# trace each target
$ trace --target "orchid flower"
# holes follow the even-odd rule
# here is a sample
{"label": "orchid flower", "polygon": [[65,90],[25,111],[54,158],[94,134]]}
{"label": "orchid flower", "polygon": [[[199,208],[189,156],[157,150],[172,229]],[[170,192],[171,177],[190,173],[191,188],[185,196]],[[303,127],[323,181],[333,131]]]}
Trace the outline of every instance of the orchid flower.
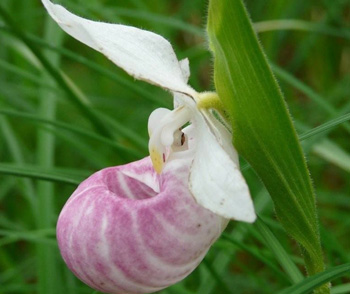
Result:
{"label": "orchid flower", "polygon": [[72,14],[60,5],[56,5],[47,0],[41,0],[49,13],[62,29],[78,40],[103,54],[133,77],[161,87],[174,94],[174,110],[160,108],[153,111],[148,122],[150,157],[122,166],[103,169],[90,177],[81,184],[69,199],[60,214],[57,226],[57,235],[60,251],[69,268],[82,280],[95,289],[110,293],[148,293],[160,290],[182,279],[195,269],[213,243],[225,228],[229,219],[251,222],[256,218],[248,187],[239,169],[238,155],[232,144],[232,135],[223,122],[225,119],[208,107],[219,101],[217,95],[212,93],[198,93],[187,84],[190,73],[188,59],[178,61],[170,43],[162,37],[151,32],[128,26],[91,21]]}

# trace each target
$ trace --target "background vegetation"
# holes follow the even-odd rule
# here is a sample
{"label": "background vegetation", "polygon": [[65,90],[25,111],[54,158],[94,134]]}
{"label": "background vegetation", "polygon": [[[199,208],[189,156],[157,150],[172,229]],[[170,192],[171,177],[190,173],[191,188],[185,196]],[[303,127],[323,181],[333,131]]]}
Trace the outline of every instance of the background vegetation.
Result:
{"label": "background vegetation", "polygon": [[[123,164],[147,156],[147,117],[154,108],[162,106],[171,108],[171,95],[150,85],[132,79],[102,56],[64,34],[49,18],[38,0],[2,0],[0,6],[8,12],[22,33],[15,32],[14,27],[0,18],[0,293],[38,293],[43,294],[74,293],[95,293],[71,274],[60,257],[55,239],[55,224],[60,210],[79,182],[93,172],[107,166]],[[300,1],[284,0],[256,1],[246,0],[247,6],[262,44],[283,90],[299,134],[350,112],[350,4],[348,0],[325,1]],[[252,193],[256,209],[262,219],[254,225],[231,222],[224,235],[213,247],[199,268],[185,280],[160,293],[208,294],[215,293],[275,293],[302,279],[303,265],[296,244],[288,237],[275,219],[271,199],[251,169],[242,161],[245,175]],[[190,84],[198,91],[213,90],[211,56],[207,49],[205,29],[207,2],[202,0],[156,0],[152,1],[136,0],[105,1],[101,0],[67,0],[61,2],[74,12],[89,18],[131,25],[154,31],[172,42],[179,59],[189,57],[191,68]],[[347,122],[302,140],[316,190],[320,219],[321,233],[327,268],[350,262],[349,214],[350,204],[350,124]],[[350,293],[350,279],[344,277],[334,281],[333,293]],[[40,52],[52,64],[52,68],[40,62]],[[25,35],[31,49],[21,40],[21,33]]]}

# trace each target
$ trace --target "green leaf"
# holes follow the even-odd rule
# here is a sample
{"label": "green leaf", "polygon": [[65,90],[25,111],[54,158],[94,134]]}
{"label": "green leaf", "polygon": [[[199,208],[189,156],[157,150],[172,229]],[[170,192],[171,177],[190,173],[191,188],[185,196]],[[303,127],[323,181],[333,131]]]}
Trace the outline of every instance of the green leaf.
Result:
{"label": "green leaf", "polygon": [[301,282],[290,287],[278,293],[279,294],[305,294],[309,293],[321,285],[340,277],[344,276],[345,274],[350,273],[350,262],[336,267],[331,268],[321,273],[319,273],[311,277],[307,278]]}
{"label": "green leaf", "polygon": [[[319,236],[318,222],[315,203],[315,196],[302,150],[281,92],[259,44],[244,6],[240,0],[211,0],[209,6],[208,30],[210,45],[215,57],[214,70],[215,87],[231,119],[234,138],[234,144],[238,151],[250,164],[262,180],[273,199],[277,216],[287,232],[301,244],[306,265],[309,275],[325,270]],[[326,286],[324,292],[318,293],[330,293]]]}

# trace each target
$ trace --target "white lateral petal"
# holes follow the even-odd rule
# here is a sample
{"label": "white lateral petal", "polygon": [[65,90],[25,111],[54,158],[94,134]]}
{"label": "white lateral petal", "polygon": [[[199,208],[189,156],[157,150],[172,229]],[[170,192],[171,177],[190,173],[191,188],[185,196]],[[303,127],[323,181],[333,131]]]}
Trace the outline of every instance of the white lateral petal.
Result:
{"label": "white lateral petal", "polygon": [[[176,95],[178,100],[192,109],[194,117],[193,124],[196,131],[195,138],[196,142],[195,153],[190,173],[189,183],[189,187],[194,197],[199,204],[217,214],[225,218],[238,220],[248,222],[255,222],[256,216],[248,187],[239,169],[239,167],[231,158],[220,144],[217,139],[211,131],[206,121],[195,105],[195,103],[183,95]],[[225,140],[225,134],[220,138]],[[222,145],[226,146],[226,143]]]}
{"label": "white lateral petal", "polygon": [[205,118],[211,130],[220,144],[236,165],[239,166],[239,159],[237,151],[235,149],[232,144],[232,136],[231,134],[222,123],[219,122],[217,118],[213,115],[211,111],[203,109],[201,111]]}
{"label": "white lateral petal", "polygon": [[170,43],[162,37],[154,33],[136,28],[128,26],[91,21],[72,14],[63,7],[52,3],[48,0],[41,0],[51,16],[63,30],[78,40],[103,54],[113,62],[134,77],[173,91],[187,94],[193,96],[194,90],[187,83],[186,78]]}
{"label": "white lateral petal", "polygon": [[248,187],[238,167],[220,145],[215,138],[206,125],[201,127],[197,126],[197,142],[196,151],[190,174],[190,188],[197,202],[206,208],[219,215],[226,218],[249,222],[255,222],[256,216]]}

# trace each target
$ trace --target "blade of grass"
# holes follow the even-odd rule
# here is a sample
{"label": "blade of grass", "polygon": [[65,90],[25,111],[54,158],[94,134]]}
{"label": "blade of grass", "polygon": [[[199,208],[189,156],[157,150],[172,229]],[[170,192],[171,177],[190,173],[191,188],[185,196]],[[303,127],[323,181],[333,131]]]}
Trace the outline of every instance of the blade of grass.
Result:
{"label": "blade of grass", "polygon": [[31,51],[38,59],[46,70],[57,83],[65,92],[72,103],[86,116],[97,130],[102,134],[108,137],[113,137],[110,131],[89,106],[84,103],[76,93],[69,85],[66,80],[63,76],[48,60],[41,52],[31,40],[29,40],[18,25],[14,22],[12,18],[0,4],[0,15],[8,26],[12,29],[14,33]]}
{"label": "blade of grass", "polygon": [[133,0],[129,1],[132,2],[138,9],[147,11],[148,9],[148,7],[144,1],[140,0]]}
{"label": "blade of grass", "polygon": [[301,282],[290,287],[282,291],[278,292],[278,294],[305,294],[309,293],[321,285],[343,276],[350,273],[350,262],[339,266],[328,269],[323,272],[314,275],[305,279]]}
{"label": "blade of grass", "polygon": [[204,259],[202,262],[203,264],[214,278],[217,282],[217,283],[222,291],[224,291],[224,293],[233,293],[231,290],[226,284],[223,280],[220,274],[217,272],[216,271],[210,262],[205,258]]}
{"label": "blade of grass", "polygon": [[257,230],[262,236],[265,241],[265,244],[269,247],[271,251],[275,256],[281,266],[287,274],[290,279],[292,283],[297,283],[303,280],[303,276],[297,267],[291,259],[288,254],[280,243],[268,227],[263,221],[260,216],[255,223]]}
{"label": "blade of grass", "polygon": [[318,23],[305,21],[297,19],[280,19],[278,20],[272,20],[257,22],[254,25],[255,30],[259,33],[261,33],[278,30],[278,31],[283,30],[299,30],[309,32],[313,32],[326,35],[338,37],[350,40],[350,34],[349,30],[328,26],[323,23]]}
{"label": "blade of grass", "polygon": [[68,267],[64,266],[63,273],[63,275],[67,292],[69,294],[83,293],[82,291],[78,291],[76,290],[78,282],[77,278],[74,275],[69,269]]}
{"label": "blade of grass", "polygon": [[[8,145],[10,153],[13,159],[18,165],[22,165],[24,162],[24,156],[20,146],[22,146],[17,137],[14,131],[8,121],[4,118],[0,118],[0,130],[2,131],[5,141]],[[34,216],[39,213],[38,209],[36,205],[36,191],[34,186],[32,182],[28,179],[23,179],[20,181],[21,185],[20,185],[23,195],[28,203]]]}
{"label": "blade of grass", "polygon": [[[228,272],[228,267],[238,252],[237,248],[233,248],[228,256],[225,252],[218,253],[213,262],[212,261],[213,266],[218,274],[223,275],[227,270]],[[209,274],[203,274],[202,282],[198,289],[197,293],[208,294],[212,293],[215,288],[216,284],[216,280]],[[265,210],[270,202],[267,194],[265,190],[263,190],[259,193],[258,193],[254,200],[255,207],[257,214]],[[235,240],[243,242],[248,235],[248,231],[245,224],[241,223],[235,227],[235,229],[228,234]]]}
{"label": "blade of grass", "polygon": [[7,109],[0,110],[0,115],[5,115],[11,117],[23,119],[48,126],[52,126],[83,136],[90,138],[110,146],[114,148],[118,151],[124,153],[133,155],[135,157],[139,157],[143,155],[141,153],[129,147],[126,147],[110,139],[93,132],[85,130],[84,129],[75,127],[70,124],[61,122],[56,120],[50,120],[43,118],[37,116],[37,115],[26,113],[21,112]]}
{"label": "blade of grass", "polygon": [[[20,68],[2,60],[0,60],[0,68],[1,68],[6,71],[9,72],[13,73],[34,83],[38,85],[42,85],[43,83],[41,79],[37,77],[37,75],[32,74]],[[52,85],[45,85],[46,87],[57,90],[56,88],[51,86]]]}
{"label": "blade of grass", "polygon": [[[335,128],[337,126],[345,122],[346,121],[350,120],[350,114],[346,114],[331,120],[319,126],[304,132],[303,134],[299,135],[299,141],[303,141],[321,134],[331,130]],[[243,163],[240,170],[244,171],[251,167],[248,163]],[[302,125],[304,130],[305,126],[305,125],[300,124],[301,127]]]}
{"label": "blade of grass", "polygon": [[[147,150],[148,141],[140,136],[139,134],[129,128],[123,126],[117,121],[96,110],[90,110],[94,112],[95,113],[93,114],[97,116],[111,127],[112,127],[119,133],[127,138],[142,149],[143,150]],[[62,75],[64,79],[76,96],[81,101],[85,103],[84,101],[89,101],[89,100],[84,94],[68,77],[63,74]],[[115,136],[115,132],[113,132],[113,139]]]}
{"label": "blade of grass", "polygon": [[334,286],[331,290],[331,294],[345,294],[350,293],[350,285],[349,283],[347,284]]}
{"label": "blade of grass", "polygon": [[281,278],[285,280],[289,281],[289,278],[283,273],[281,271],[272,261],[253,248],[250,247],[238,240],[236,240],[231,236],[229,234],[223,233],[221,237],[223,239],[228,241],[242,250],[246,251],[247,252],[258,260],[265,264],[266,265],[271,269]]}
{"label": "blade of grass", "polygon": [[[2,269],[0,277],[0,281],[1,280],[3,279],[1,277],[3,272],[5,272],[5,274],[8,269],[16,268],[16,263],[12,255],[8,252],[4,250],[0,250],[0,266]],[[24,283],[25,280],[23,275],[21,273],[20,275],[14,276],[12,282],[20,284]],[[0,238],[0,248],[3,244],[6,245],[5,241],[6,242],[11,238]],[[0,287],[0,293],[8,294],[3,290],[3,287]],[[2,282],[0,286],[3,286]],[[13,238],[10,239],[13,240]]]}
{"label": "blade of grass", "polygon": [[0,181],[0,203],[2,202],[4,198],[8,195],[9,191],[14,188],[15,184],[15,179],[7,178],[9,179],[4,179]]}
{"label": "blade of grass", "polygon": [[[99,116],[112,128],[116,138],[123,137],[129,141],[142,151],[142,154],[148,150],[148,140],[133,130],[123,125],[114,118],[112,118],[103,113],[99,111],[96,111],[96,114]],[[19,98],[18,103],[14,103],[12,92],[7,96],[11,97],[10,103],[16,108],[22,109],[24,104],[26,111],[34,112],[36,106],[30,106],[27,102],[27,101],[20,104],[21,100]],[[10,113],[10,111],[14,114],[13,110],[8,110],[3,110],[4,114],[6,113]],[[115,139],[106,138],[105,143],[108,141],[110,142]],[[29,120],[29,115],[24,114],[24,117],[27,117]],[[81,94],[82,97],[87,97],[83,94]],[[103,137],[100,134],[99,137]],[[1,80],[0,83],[1,86]]]}
{"label": "blade of grass", "polygon": [[45,170],[41,168],[35,169],[34,170],[30,168],[23,167],[23,165],[19,166],[0,163],[0,174],[10,175],[20,177],[25,177],[38,180],[44,180],[48,181],[61,183],[78,186],[84,178],[70,175],[61,174],[51,170]]}
{"label": "blade of grass", "polygon": [[173,17],[169,17],[145,11],[137,11],[130,9],[119,7],[117,8],[113,7],[109,7],[104,5],[102,8],[105,15],[108,11],[108,15],[112,15],[114,17],[115,15],[120,16],[124,16],[132,18],[146,20],[153,23],[168,26],[172,28],[185,31],[189,33],[200,37],[204,37],[204,31],[200,28],[185,22],[180,19],[177,19]]}
{"label": "blade of grass", "polygon": [[24,226],[22,224],[18,224],[18,223],[12,221],[4,215],[2,214],[0,214],[0,228],[12,230],[24,230]]}
{"label": "blade of grass", "polygon": [[[63,48],[59,46],[55,46],[39,38],[34,35],[26,33],[26,38],[36,45],[57,53],[83,65],[93,70],[97,73],[110,79],[122,85],[137,94],[141,97],[143,97],[151,102],[157,103],[157,105],[161,105],[166,106],[169,104],[163,99],[159,99],[149,91],[146,90],[137,83],[133,82],[128,79],[121,76],[93,62],[86,58],[67,49]],[[13,30],[9,28],[0,26],[0,30],[10,33],[14,34]]]}
{"label": "blade of grass", "polygon": [[341,148],[336,144],[329,140],[324,139],[314,145],[312,151],[319,156],[324,159],[348,172],[350,172],[350,155]]}
{"label": "blade of grass", "polygon": [[0,93],[0,100],[1,106],[0,108],[8,107],[10,106],[20,110],[29,111],[35,112],[36,108],[29,100],[27,95],[24,99],[24,95],[20,93],[16,87],[10,88],[7,87],[11,87],[11,83],[7,82],[2,82],[0,79],[0,87],[2,90]]}
{"label": "blade of grass", "polygon": [[183,286],[182,287],[181,283],[177,283],[179,284],[172,285],[171,287],[167,288],[168,292],[172,293],[173,294],[194,294],[194,292],[187,289]]}
{"label": "blade of grass", "polygon": [[124,126],[107,115],[103,114],[102,112],[98,112],[98,113],[115,131],[131,140],[134,143],[139,147],[140,147],[140,150],[145,152],[148,153],[148,139],[145,138],[141,136],[137,133]]}
{"label": "blade of grass", "polygon": [[50,228],[52,229],[47,230],[25,231],[16,231],[6,230],[0,229],[0,236],[7,237],[10,241],[12,238],[12,242],[16,242],[20,240],[23,240],[40,244],[42,244],[47,247],[47,245],[54,246],[52,247],[57,247],[57,243],[55,237],[55,229]]}
{"label": "blade of grass", "polygon": [[10,284],[8,285],[4,285],[2,286],[2,290],[6,292],[3,293],[34,293],[32,292],[36,290],[35,285],[19,284]]}
{"label": "blade of grass", "polygon": [[328,131],[343,123],[348,122],[346,121],[350,120],[350,113],[344,115],[342,115],[314,128],[310,130],[305,132],[301,135],[299,137],[300,140],[304,140],[316,135],[317,135],[323,132]]}
{"label": "blade of grass", "polygon": [[[55,134],[57,139],[64,142],[69,148],[68,150],[77,158],[81,158],[91,167],[93,171],[99,170],[111,165],[111,155],[114,159],[114,154],[107,154],[107,152],[96,152],[94,145],[90,146],[91,145],[86,144],[86,141],[80,140],[76,140],[76,137],[72,134],[58,130],[56,130]],[[113,166],[114,160],[112,164]]]}
{"label": "blade of grass", "polygon": [[[16,267],[9,268],[9,269],[2,271],[0,277],[0,281],[1,285],[3,285],[7,282],[15,280],[17,277],[22,276],[22,272],[29,269],[30,268],[32,268],[34,264],[34,260],[31,258],[30,258],[26,260],[17,264],[16,263]],[[0,291],[2,290],[0,286]]]}
{"label": "blade of grass", "polygon": [[[294,87],[299,90],[306,95],[327,113],[332,116],[334,116],[338,115],[338,110],[328,102],[323,97],[318,94],[312,89],[304,83],[299,80],[289,73],[281,68],[275,65],[272,68],[277,77],[293,86]],[[349,133],[350,131],[350,123],[346,123],[342,125]]]}
{"label": "blade of grass", "polygon": [[[340,256],[342,261],[345,262],[350,262],[350,256],[346,247],[345,249],[340,242],[337,235],[332,231],[329,231],[322,227],[321,228],[321,236],[324,241],[324,246],[327,250],[326,251],[328,255],[328,259],[333,266],[337,264],[337,258],[333,258],[336,256],[336,257]],[[346,201],[347,203],[350,201]]]}

